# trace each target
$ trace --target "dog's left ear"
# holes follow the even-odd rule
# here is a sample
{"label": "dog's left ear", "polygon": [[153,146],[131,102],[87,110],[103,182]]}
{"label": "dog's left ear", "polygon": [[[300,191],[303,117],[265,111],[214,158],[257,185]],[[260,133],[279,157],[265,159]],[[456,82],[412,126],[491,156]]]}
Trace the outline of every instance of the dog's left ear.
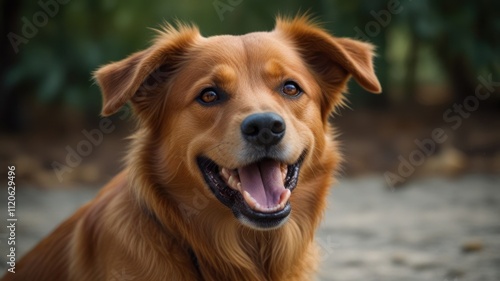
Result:
{"label": "dog's left ear", "polygon": [[278,18],[276,25],[275,32],[286,37],[295,47],[314,73],[327,95],[335,95],[334,97],[330,96],[329,99],[333,99],[333,103],[341,102],[341,98],[338,94],[345,90],[346,83],[351,75],[363,88],[372,93],[381,93],[381,86],[375,74],[372,60],[374,56],[373,47],[371,44],[351,39],[333,37],[324,30],[310,20],[307,16],[304,16],[289,20]]}

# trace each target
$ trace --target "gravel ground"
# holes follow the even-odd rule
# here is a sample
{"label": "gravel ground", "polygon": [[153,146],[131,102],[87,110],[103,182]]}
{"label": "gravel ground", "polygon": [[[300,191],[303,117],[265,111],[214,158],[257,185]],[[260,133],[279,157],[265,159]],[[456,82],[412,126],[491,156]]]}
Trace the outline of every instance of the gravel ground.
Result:
{"label": "gravel ground", "polygon": [[[500,177],[470,175],[453,180],[437,178],[414,181],[401,190],[393,191],[387,189],[383,179],[374,177],[358,179],[343,179],[330,193],[330,206],[316,238],[323,249],[322,264],[318,280],[323,281],[379,280],[430,281],[500,281]],[[17,257],[21,256],[82,204],[92,198],[98,189],[85,188],[66,190],[43,190],[27,187],[18,187],[16,212],[18,219],[16,233]],[[7,253],[6,228],[2,228],[0,235],[0,253]],[[0,269],[6,270],[6,254],[2,254]],[[6,206],[6,198],[2,197],[2,206]]]}
{"label": "gravel ground", "polygon": [[450,280],[457,281],[500,281],[500,177],[468,176],[452,181],[438,178],[423,180],[409,184],[405,189],[392,192],[386,189],[383,179],[367,179],[343,181],[331,193],[330,206],[321,229],[318,233],[318,239],[325,252],[320,276],[323,281],[377,280],[432,281]]}

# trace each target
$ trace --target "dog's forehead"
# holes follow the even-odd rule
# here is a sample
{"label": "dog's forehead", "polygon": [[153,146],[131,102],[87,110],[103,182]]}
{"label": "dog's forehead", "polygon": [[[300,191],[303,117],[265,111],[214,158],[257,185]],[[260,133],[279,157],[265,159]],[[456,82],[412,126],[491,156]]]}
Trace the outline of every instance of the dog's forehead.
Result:
{"label": "dog's forehead", "polygon": [[272,32],[256,32],[238,36],[228,35],[213,36],[203,39],[195,50],[195,60],[204,64],[208,63],[212,66],[222,64],[233,68],[237,71],[242,69],[244,65],[246,69],[258,70],[255,68],[263,68],[271,71],[286,68],[295,68],[303,66],[300,57],[288,41],[283,38],[277,38],[276,34]]}
{"label": "dog's forehead", "polygon": [[238,93],[242,90],[259,88],[262,90],[267,88],[274,87],[288,79],[296,81],[305,88],[310,88],[313,79],[307,66],[296,49],[290,41],[273,32],[256,32],[239,36],[227,35],[222,35],[205,38],[200,38],[196,44],[192,46],[187,54],[187,59],[179,70],[172,85],[177,88],[179,93],[190,93],[185,95],[185,100],[188,104],[193,96],[198,94],[204,89],[210,87],[216,87],[232,93]]}

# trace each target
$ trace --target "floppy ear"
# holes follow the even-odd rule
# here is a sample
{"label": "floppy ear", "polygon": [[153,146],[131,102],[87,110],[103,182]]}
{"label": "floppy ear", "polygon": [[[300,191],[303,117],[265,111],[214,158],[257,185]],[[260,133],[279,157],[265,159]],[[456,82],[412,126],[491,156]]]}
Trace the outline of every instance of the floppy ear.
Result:
{"label": "floppy ear", "polygon": [[[366,90],[373,93],[381,93],[381,86],[375,74],[372,61],[374,54],[373,50],[374,48],[371,44],[346,38],[337,38],[332,36],[310,20],[306,15],[289,20],[278,18],[275,31],[284,36],[292,43],[317,77],[319,78],[322,88],[326,91],[326,95],[336,94],[327,98],[334,101],[328,102],[335,104],[341,101],[342,97],[338,94],[345,90],[346,83],[351,76]],[[331,110],[331,104],[329,104],[327,110]]]}
{"label": "floppy ear", "polygon": [[107,116],[112,114],[119,110],[127,101],[132,100],[134,107],[140,109],[140,105],[148,99],[147,94],[155,89],[158,84],[171,75],[171,73],[179,63],[189,48],[200,35],[197,27],[180,26],[178,30],[169,25],[164,28],[159,34],[154,43],[150,48],[133,54],[126,59],[103,66],[94,72],[94,76],[101,89],[103,97],[103,106],[101,114]]}
{"label": "floppy ear", "polygon": [[342,48],[345,52],[339,59],[341,66],[343,66],[365,90],[374,93],[381,93],[381,86],[375,74],[373,63],[374,52],[374,48],[371,44],[347,38],[336,38],[332,39],[339,45],[339,54]]}

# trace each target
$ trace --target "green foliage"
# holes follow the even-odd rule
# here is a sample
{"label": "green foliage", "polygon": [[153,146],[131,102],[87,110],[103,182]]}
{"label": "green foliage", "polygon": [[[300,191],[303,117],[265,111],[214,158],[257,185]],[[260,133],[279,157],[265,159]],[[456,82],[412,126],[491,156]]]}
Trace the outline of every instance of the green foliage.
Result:
{"label": "green foliage", "polygon": [[[389,0],[320,0],[312,1],[300,0],[282,1],[244,0],[198,1],[194,0],[178,1],[161,1],[103,0],[73,1],[59,7],[59,12],[47,22],[28,43],[19,45],[19,51],[2,80],[3,87],[2,94],[22,91],[21,95],[35,95],[40,102],[74,105],[84,110],[99,110],[100,96],[91,79],[91,73],[98,67],[111,61],[119,60],[134,52],[147,47],[154,34],[150,28],[157,28],[163,21],[172,22],[176,20],[196,23],[205,36],[224,33],[239,34],[257,30],[269,30],[273,27],[275,14],[293,15],[301,11],[308,11],[317,16],[331,32],[339,36],[357,37],[355,27],[362,29],[375,18],[372,13],[388,9]],[[498,77],[500,56],[500,31],[499,2],[486,0],[468,1],[400,0],[401,13],[391,15],[390,23],[380,28],[380,32],[368,39],[378,46],[377,71],[384,87],[413,75],[410,67],[427,67],[417,63],[423,60],[418,59],[419,49],[424,48],[435,54],[445,73],[443,80],[447,77],[453,81],[453,77],[461,75],[455,66],[462,65],[465,69],[461,70],[473,82],[480,73],[493,73],[493,77]],[[20,6],[16,22],[6,22],[14,33],[21,35],[23,26],[22,17],[32,20],[34,14],[42,10],[36,1],[24,1]],[[216,2],[226,4],[230,8],[222,13],[222,20],[215,6]],[[394,50],[394,46],[409,49],[404,51],[395,50],[398,55],[387,54],[387,50]],[[415,64],[408,63],[408,56],[417,54]],[[373,98],[360,94],[361,99],[370,102]],[[354,84],[350,91],[361,91]],[[411,42],[402,43],[400,38],[407,38]],[[399,69],[408,75],[400,75]]]}

